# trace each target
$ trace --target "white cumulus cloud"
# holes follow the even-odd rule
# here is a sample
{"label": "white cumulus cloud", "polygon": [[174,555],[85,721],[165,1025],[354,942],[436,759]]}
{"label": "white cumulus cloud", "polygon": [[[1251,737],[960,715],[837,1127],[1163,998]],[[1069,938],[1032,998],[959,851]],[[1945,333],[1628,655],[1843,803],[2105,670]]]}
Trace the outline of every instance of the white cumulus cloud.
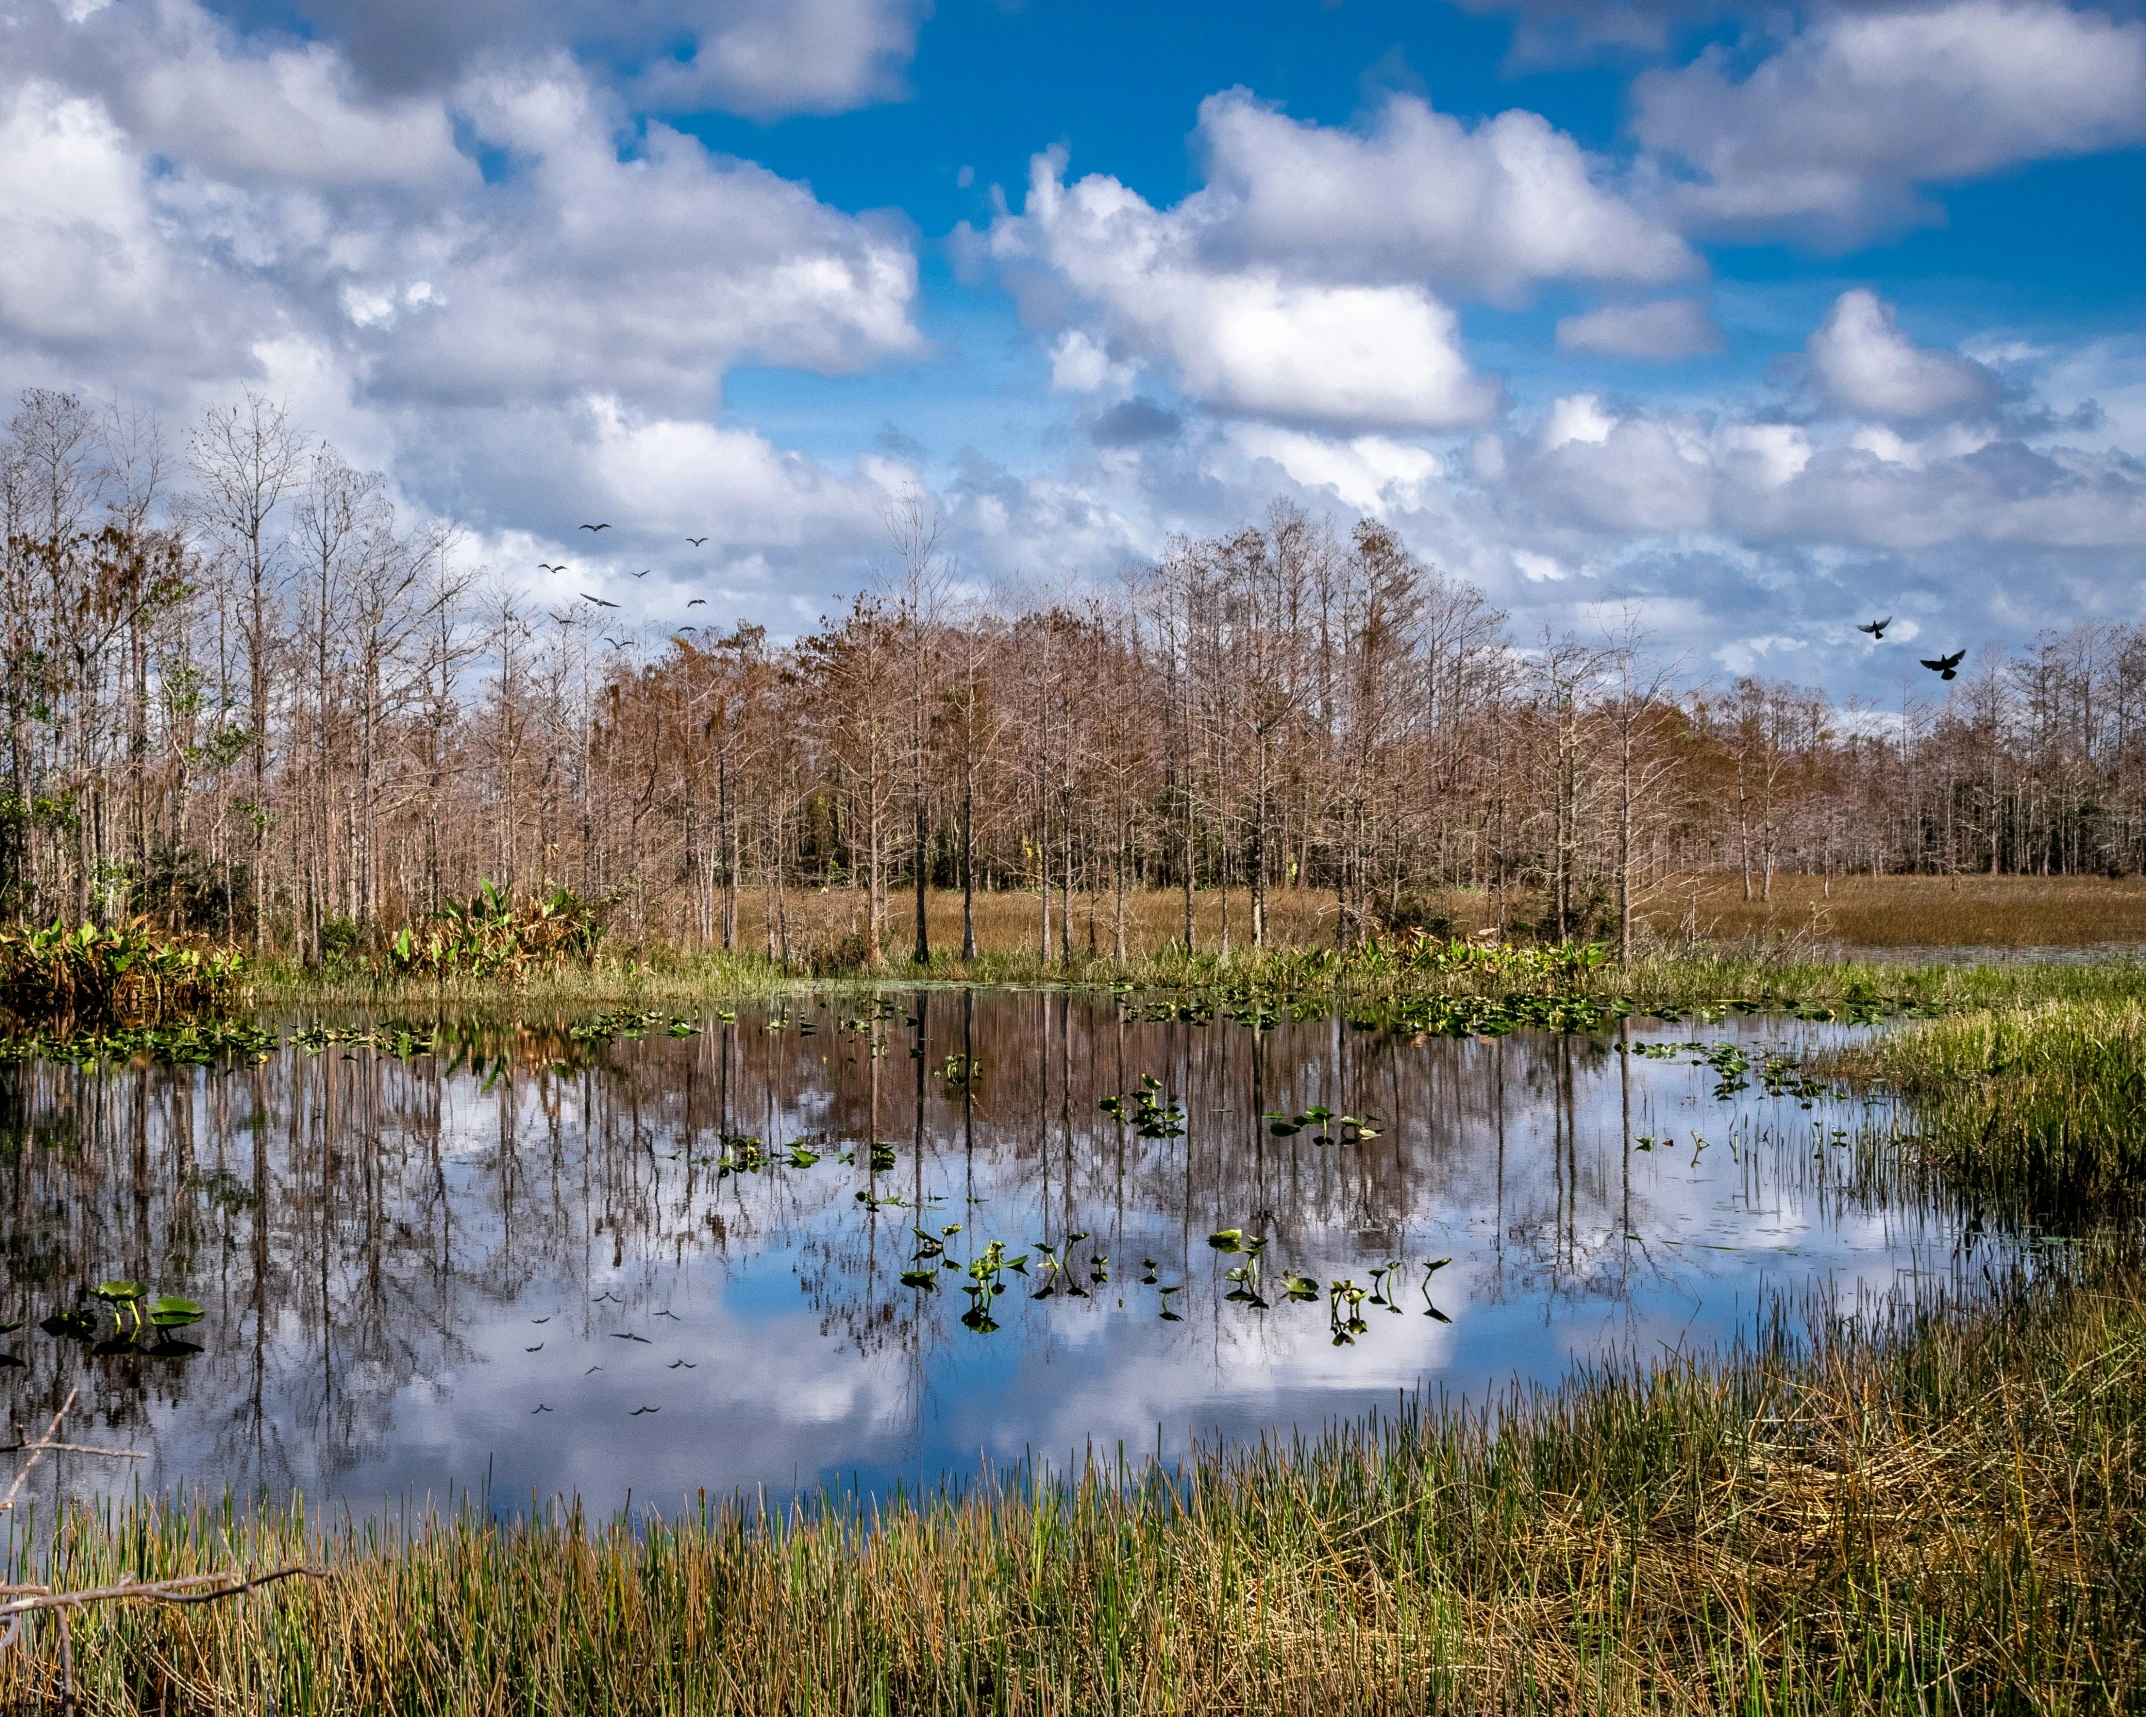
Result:
{"label": "white cumulus cloud", "polygon": [[1698,271],[1698,261],[1674,229],[1640,209],[1618,188],[1613,170],[1535,113],[1513,109],[1470,128],[1409,94],[1391,95],[1361,130],[1298,122],[1240,89],[1211,96],[1201,104],[1195,147],[1206,162],[1206,188],[1189,199],[1180,216],[1213,252],[1352,279],[1425,280],[1449,290],[1513,300],[1536,282],[1554,280],[1652,285]]}
{"label": "white cumulus cloud", "polygon": [[[1024,210],[996,219],[983,242],[1035,320],[1088,323],[1087,341],[1120,363],[1129,358],[1164,366],[1179,387],[1221,412],[1335,426],[1441,428],[1477,421],[1497,406],[1497,387],[1472,373],[1460,350],[1453,310],[1417,284],[1336,284],[1287,276],[1279,266],[1262,262],[1223,264],[1203,254],[1198,222],[1179,210],[1159,211],[1117,180],[1099,174],[1065,185],[1061,152],[1035,157]],[[1084,356],[1070,381],[1101,374]]]}
{"label": "white cumulus cloud", "polygon": [[1982,367],[1953,353],[1916,347],[1896,326],[1894,310],[1866,289],[1841,293],[1824,323],[1811,337],[1806,348],[1813,375],[1830,402],[1849,413],[1885,419],[1912,420],[1973,415],[1995,404],[1998,390],[1993,377]]}
{"label": "white cumulus cloud", "polygon": [[2045,0],[1952,0],[1946,4],[1825,12],[1744,77],[1736,76],[1726,50],[1712,47],[1690,66],[1646,72],[1633,83],[1633,131],[1645,149],[1683,164],[1691,178],[1674,189],[1688,219],[1728,229],[1803,231],[1841,244],[1930,215],[1916,187],[1965,178],[2016,163],[2100,150],[2146,138],[2146,25]]}

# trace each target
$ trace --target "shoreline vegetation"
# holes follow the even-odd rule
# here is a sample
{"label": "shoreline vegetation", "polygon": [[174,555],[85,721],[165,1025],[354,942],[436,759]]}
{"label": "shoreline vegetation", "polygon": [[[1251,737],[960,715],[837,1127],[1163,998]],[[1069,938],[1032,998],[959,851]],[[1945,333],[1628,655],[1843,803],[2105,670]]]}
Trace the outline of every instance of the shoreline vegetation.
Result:
{"label": "shoreline vegetation", "polygon": [[[324,1526],[297,1508],[138,1503],[69,1510],[33,1572],[65,1590],[310,1564],[330,1577],[200,1609],[109,1603],[74,1620],[72,1687],[96,1713],[597,1711],[1062,1713],[1125,1712],[1897,1712],[2128,1709],[2142,1690],[2146,1263],[2113,1243],[2055,1252],[1986,1292],[1818,1321],[1805,1335],[1780,1318],[1739,1350],[1648,1369],[1613,1362],[1473,1410],[1434,1400],[1259,1447],[1199,1450],[1167,1470],[1100,1458],[1069,1476],[1011,1475],[872,1506],[829,1498],[785,1513],[703,1495],[675,1516],[592,1519],[565,1503],[516,1521],[462,1511]],[[46,1634],[0,1662],[0,1697],[16,1709],[56,1700],[61,1666]]]}
{"label": "shoreline vegetation", "polygon": [[[783,1513],[705,1495],[675,1514],[593,1519],[564,1501],[509,1520],[471,1508],[392,1521],[318,1521],[298,1503],[134,1499],[17,1527],[9,1578],[69,1591],[308,1563],[330,1573],[207,1605],[107,1602],[75,1616],[68,1667],[48,1626],[0,1658],[0,1706],[57,1710],[64,1677],[86,1712],[690,1712],[1887,1712],[2124,1710],[2146,1698],[2146,1263],[2135,1192],[2146,1157],[2146,963],[1919,965],[1812,958],[1796,948],[1657,954],[1622,965],[1568,944],[1503,950],[1463,939],[1395,948],[1151,957],[1071,972],[1009,954],[978,979],[1112,984],[1128,1002],[1258,1019],[1282,999],[1389,1005],[1402,1025],[1433,998],[1599,1005],[1600,1016],[1789,1006],[1838,1018],[1906,1013],[1898,1029],[1812,1057],[1806,1074],[1895,1093],[1906,1113],[1857,1148],[1909,1152],[1992,1232],[2040,1234],[2021,1261],[1991,1275],[1966,1241],[1950,1282],[1845,1316],[1815,1300],[1784,1305],[1732,1350],[1582,1366],[1561,1386],[1465,1405],[1432,1398],[1259,1448],[1202,1448],[1167,1468],[1100,1457],[1078,1472],[1007,1474],[876,1504],[832,1497]],[[830,979],[690,960],[674,968],[534,970],[522,981],[260,972],[253,1005],[572,1012],[598,1002],[708,1002]]]}

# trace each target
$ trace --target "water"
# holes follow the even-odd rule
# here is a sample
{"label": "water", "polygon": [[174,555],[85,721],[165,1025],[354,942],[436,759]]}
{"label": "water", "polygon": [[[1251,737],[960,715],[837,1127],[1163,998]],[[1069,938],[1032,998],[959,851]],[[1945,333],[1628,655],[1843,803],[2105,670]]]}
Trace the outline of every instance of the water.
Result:
{"label": "water", "polygon": [[[1954,1264],[1959,1218],[1854,1162],[1862,1109],[1722,1085],[1715,1067],[1635,1051],[1682,1038],[1798,1049],[1847,1029],[1762,1018],[1704,1028],[1631,1025],[1627,1036],[1414,1041],[1329,1020],[1274,1028],[1128,1021],[1109,996],[944,992],[797,998],[680,1036],[577,1045],[557,1030],[487,1029],[407,1062],[367,1048],[289,1049],[239,1069],[0,1067],[0,1183],[9,1267],[10,1420],[38,1435],[70,1386],[82,1391],[65,1437],[146,1456],[48,1455],[30,1495],[228,1487],[364,1509],[482,1489],[503,1509],[570,1492],[596,1507],[674,1505],[701,1489],[888,1488],[1023,1458],[1181,1451],[1191,1436],[1252,1437],[1385,1405],[1424,1385],[1477,1395],[1609,1352],[1651,1359],[1732,1338],[1781,1290],[1844,1303]],[[200,1301],[190,1357],[103,1353],[36,1327],[108,1276]],[[996,1239],[1029,1261],[990,1302],[993,1332],[963,1326],[965,1275],[939,1268],[933,1292],[902,1285],[927,1230],[964,1264]],[[1183,1106],[1183,1136],[1144,1139],[1097,1108],[1151,1074]],[[1378,1135],[1347,1144],[1273,1135],[1262,1114],[1318,1105],[1370,1121]],[[1244,1259],[1207,1243],[1222,1228],[1266,1235],[1257,1305],[1227,1298]],[[1340,1346],[1328,1286],[1397,1261]],[[805,1147],[817,1163],[724,1174],[753,1137],[772,1158]],[[1317,1303],[1285,1299],[1286,1274],[1314,1278]],[[1074,1265],[1052,1282],[1037,1241]]]}

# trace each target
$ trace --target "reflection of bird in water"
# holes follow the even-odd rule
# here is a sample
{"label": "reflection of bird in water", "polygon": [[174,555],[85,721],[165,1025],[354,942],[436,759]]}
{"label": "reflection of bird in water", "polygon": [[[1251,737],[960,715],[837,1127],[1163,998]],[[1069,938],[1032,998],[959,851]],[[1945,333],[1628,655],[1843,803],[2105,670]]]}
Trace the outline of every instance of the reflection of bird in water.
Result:
{"label": "reflection of bird in water", "polygon": [[653,1314],[655,1316],[669,1318],[675,1321],[681,1321],[675,1313],[667,1309],[660,1309]]}
{"label": "reflection of bird in water", "polygon": [[632,1411],[628,1416],[638,1416],[660,1412],[660,1408],[651,1406],[642,1406]]}
{"label": "reflection of bird in water", "polygon": [[611,1339],[620,1339],[649,1345],[649,1339],[629,1332],[611,1332]]}
{"label": "reflection of bird in water", "polygon": [[539,1404],[533,1411],[532,1416],[555,1410],[546,1404]]}
{"label": "reflection of bird in water", "polygon": [[585,1376],[604,1369],[600,1364],[590,1366],[584,1374]]}
{"label": "reflection of bird in water", "polygon": [[543,1325],[550,1321],[548,1314],[546,1317],[533,1319],[531,1321],[533,1325]]}
{"label": "reflection of bird in water", "polygon": [[1881,620],[1865,624],[1859,624],[1856,629],[1872,636],[1874,640],[1882,640],[1886,628],[1890,626],[1893,617],[1889,616]]}
{"label": "reflection of bird in water", "polygon": [[541,1351],[544,1344],[541,1342],[533,1346],[525,1347],[524,1352],[534,1352]]}
{"label": "reflection of bird in water", "polygon": [[1950,655],[1934,659],[1921,659],[1921,665],[1940,674],[1941,680],[1950,681],[1956,678],[1956,670],[1964,658],[1965,651],[1961,648]]}
{"label": "reflection of bird in water", "polygon": [[681,1359],[673,1362],[667,1369],[687,1368],[692,1369],[697,1368],[696,1362],[689,1362]]}
{"label": "reflection of bird in water", "polygon": [[608,1291],[604,1293],[593,1297],[591,1303],[596,1304],[604,1303],[623,1304],[624,1302],[613,1295]]}

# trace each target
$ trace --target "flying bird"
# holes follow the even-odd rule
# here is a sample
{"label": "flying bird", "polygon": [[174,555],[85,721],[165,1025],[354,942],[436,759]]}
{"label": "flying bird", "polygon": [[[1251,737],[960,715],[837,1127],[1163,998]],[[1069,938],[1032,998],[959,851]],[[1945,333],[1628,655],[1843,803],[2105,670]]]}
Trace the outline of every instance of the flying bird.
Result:
{"label": "flying bird", "polygon": [[601,641],[615,649],[623,649],[624,647],[619,641],[608,636],[604,636]]}
{"label": "flying bird", "polygon": [[546,1404],[539,1404],[533,1411],[532,1416],[555,1410]]}
{"label": "flying bird", "polygon": [[660,1412],[660,1407],[643,1406],[634,1410],[629,1416],[638,1416]]}
{"label": "flying bird", "polygon": [[689,600],[687,606],[705,605],[706,599],[697,598]]}
{"label": "flying bird", "polygon": [[637,579],[646,577],[651,569],[644,569],[631,575]]}
{"label": "flying bird", "polygon": [[599,532],[605,529],[611,528],[608,522],[595,524],[583,523],[577,528],[593,532]]}
{"label": "flying bird", "polygon": [[705,544],[708,538],[704,536],[702,537],[693,537],[686,539],[692,546],[699,547]]}
{"label": "flying bird", "polygon": [[585,593],[581,593],[583,600],[604,608],[617,608],[619,604]]}
{"label": "flying bird", "polygon": [[548,563],[538,563],[539,569],[555,574],[568,570],[567,563],[554,564]]}
{"label": "flying bird", "polygon": [[1940,674],[1941,680],[1950,681],[1957,677],[1957,669],[1964,658],[1965,652],[1963,648],[1954,652],[1950,655],[1935,659],[1921,659],[1921,665]]}
{"label": "flying bird", "polygon": [[1857,630],[1872,636],[1874,640],[1882,640],[1886,629],[1892,622],[1893,617],[1889,616],[1884,619],[1871,623],[1858,625]]}

